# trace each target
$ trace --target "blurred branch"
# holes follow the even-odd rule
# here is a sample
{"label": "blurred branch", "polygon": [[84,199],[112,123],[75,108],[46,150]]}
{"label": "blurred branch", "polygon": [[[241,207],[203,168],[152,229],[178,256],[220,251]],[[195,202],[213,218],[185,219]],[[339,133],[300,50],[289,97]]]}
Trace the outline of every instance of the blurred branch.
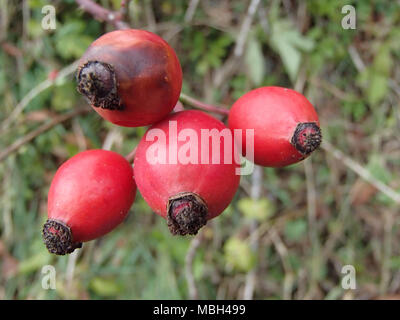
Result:
{"label": "blurred branch", "polygon": [[123,16],[121,12],[108,10],[96,3],[91,0],[76,0],[76,2],[80,7],[81,9],[90,14],[97,19],[103,21],[113,24],[117,29],[128,29],[130,28],[128,24],[122,20]]}
{"label": "blurred branch", "polygon": [[268,234],[277,252],[280,257],[285,274],[283,284],[283,291],[282,296],[285,301],[291,299],[291,295],[293,287],[294,279],[294,275],[289,259],[288,250],[282,240],[275,228],[271,228]]}
{"label": "blurred branch", "polygon": [[196,10],[199,3],[199,0],[190,0],[187,10],[186,10],[184,19],[185,23],[189,23],[192,20]]}
{"label": "blurred branch", "polygon": [[223,115],[228,115],[230,110],[222,107],[218,107],[214,105],[207,104],[183,93],[181,93],[179,98],[182,103],[187,104],[193,107],[207,111],[217,113]]}
{"label": "blurred branch", "polygon": [[356,68],[359,72],[362,72],[365,68],[365,64],[361,58],[356,48],[352,45],[350,45],[348,49],[349,54]]}
{"label": "blurred branch", "polygon": [[224,81],[233,71],[236,66],[237,68],[237,60],[243,55],[245,43],[253,21],[255,14],[260,3],[260,0],[252,0],[248,8],[247,13],[244,19],[238,34],[236,41],[235,47],[232,56],[228,58],[224,64],[216,72],[214,78],[214,86],[219,87]]}
{"label": "blurred branch", "polygon": [[378,180],[366,169],[361,165],[349,157],[344,154],[330,143],[326,141],[322,141],[321,148],[328,152],[334,157],[342,162],[346,166],[357,174],[362,178],[371,184],[377,189],[387,196],[391,199],[398,204],[400,204],[400,194],[390,187],[382,182]]}
{"label": "blurred branch", "polygon": [[81,250],[75,250],[75,251],[71,253],[68,257],[68,259],[66,271],[66,290],[70,296],[71,299],[75,298],[74,295],[73,291],[74,291],[73,285],[73,281],[75,270],[76,264],[80,251]]}
{"label": "blurred branch", "polygon": [[121,16],[121,19],[125,19],[124,18],[127,14],[128,13],[130,0],[121,0],[121,6],[119,12]]}
{"label": "blurred branch", "polygon": [[341,100],[345,101],[352,102],[356,100],[352,95],[345,92],[341,90],[329,82],[321,78],[317,77],[312,77],[310,80],[311,83],[317,87],[325,89],[335,97]]}
{"label": "blurred branch", "polygon": [[85,107],[81,107],[73,110],[69,112],[55,117],[49,122],[44,124],[20,138],[15,141],[10,145],[0,152],[0,162],[7,158],[11,154],[16,151],[25,144],[28,143],[36,137],[48,130],[63,122],[73,118],[76,116],[89,112],[91,109],[86,106]]}
{"label": "blurred branch", "polygon": [[137,149],[137,145],[136,147],[134,147],[132,151],[127,155],[126,154],[125,159],[130,163],[134,161],[132,160],[134,160]]}
{"label": "blurred branch", "polygon": [[392,244],[393,230],[393,226],[395,222],[394,219],[393,213],[388,210],[384,212],[383,219],[384,220],[383,225],[383,238],[382,253],[381,276],[381,280],[379,286],[380,294],[387,292],[390,281],[391,273]]}
{"label": "blurred branch", "polygon": [[196,285],[196,284],[193,273],[193,263],[197,250],[201,244],[203,235],[203,231],[201,231],[201,233],[194,237],[191,242],[187,253],[185,259],[185,274],[188,286],[189,294],[189,298],[193,300],[194,299],[198,299],[198,291]]}
{"label": "blurred branch", "polygon": [[[252,174],[251,198],[255,201],[260,199],[262,193],[263,179],[263,168],[259,166],[255,165],[253,175]],[[253,299],[254,291],[256,280],[256,265],[247,273],[246,278],[245,286],[243,295],[243,299],[248,300]],[[258,250],[259,245],[257,236],[255,233],[258,227],[258,224],[256,220],[252,220],[250,228],[250,245],[255,255]]]}
{"label": "blurred branch", "polygon": [[0,128],[0,132],[3,132],[8,129],[11,124],[35,97],[53,85],[54,85],[57,80],[68,76],[74,72],[77,69],[79,61],[76,61],[61,70],[60,71],[55,79],[47,79],[39,84],[31,90],[28,93],[16,106],[8,118],[3,121]]}
{"label": "blurred branch", "polygon": [[234,53],[235,57],[241,57],[243,54],[244,48],[245,42],[246,44],[247,37],[251,27],[255,14],[260,3],[260,0],[252,0],[248,8],[248,10],[243,22],[237,38],[236,44],[234,49]]}
{"label": "blurred branch", "polygon": [[267,35],[269,34],[270,29],[268,19],[267,11],[265,7],[264,6],[260,6],[260,7],[258,10],[258,17],[259,21],[264,33]]}
{"label": "blurred branch", "polygon": [[114,144],[117,140],[122,140],[122,137],[120,132],[119,127],[115,126],[108,132],[103,142],[102,149],[105,150],[111,150]]}
{"label": "blurred branch", "polygon": [[148,26],[148,30],[152,32],[156,32],[157,26],[157,25],[153,9],[151,0],[145,0],[144,3],[145,14]]}
{"label": "blurred branch", "polygon": [[[307,198],[307,205],[308,227],[309,240],[311,245],[311,251],[312,261],[318,261],[318,257],[321,255],[320,250],[320,244],[318,232],[318,225],[316,221],[317,207],[317,197],[315,185],[314,181],[314,177],[312,163],[312,159],[310,158],[303,161],[305,173],[306,180]],[[306,295],[307,297],[312,296],[317,286],[318,275],[314,274],[320,271],[316,268],[311,268],[310,271],[311,274],[310,279],[309,289]]]}

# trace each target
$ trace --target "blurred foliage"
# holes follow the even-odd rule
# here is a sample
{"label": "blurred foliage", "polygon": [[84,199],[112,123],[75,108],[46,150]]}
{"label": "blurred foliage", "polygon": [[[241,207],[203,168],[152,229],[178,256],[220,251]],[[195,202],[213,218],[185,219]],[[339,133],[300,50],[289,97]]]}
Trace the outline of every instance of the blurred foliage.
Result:
{"label": "blurred foliage", "polygon": [[[348,1],[344,0],[328,1],[262,0],[248,35],[243,56],[234,63],[232,71],[217,85],[214,79],[231,59],[249,1],[201,0],[191,21],[184,21],[189,1],[171,0],[131,0],[126,19],[132,27],[149,29],[164,37],[176,50],[184,71],[184,92],[208,101],[230,105],[245,92],[259,86],[272,85],[300,88],[315,106],[320,116],[324,138],[348,155],[364,165],[376,179],[399,191],[400,141],[398,132],[400,127],[400,7],[397,1],[373,0]],[[201,243],[195,254],[192,267],[200,298],[236,299],[242,297],[247,272],[256,268],[255,299],[319,298],[323,299],[400,297],[400,248],[399,207],[321,149],[303,163],[280,169],[265,169],[262,198],[254,202],[249,196],[251,178],[242,176],[243,186],[225,213],[207,224],[201,235]],[[60,124],[42,134],[0,163],[0,299],[60,299],[69,298],[92,299],[188,299],[188,290],[185,274],[185,259],[192,238],[171,237],[164,220],[152,213],[139,194],[127,220],[114,231],[98,240],[86,243],[76,256],[55,257],[48,254],[41,240],[41,228],[46,216],[47,191],[53,175],[59,165],[81,150],[102,147],[105,142],[122,155],[129,153],[143,135],[145,128],[119,128],[103,121],[94,111]],[[92,41],[114,27],[98,21],[78,8],[74,0],[1,0],[0,5],[0,127],[28,92],[79,58]],[[87,103],[76,93],[73,75],[59,79],[33,99],[7,130],[0,130],[0,150],[55,116]],[[341,289],[341,267],[349,263],[357,269],[357,291]],[[341,8],[350,2],[355,6],[357,14],[356,30],[343,30]],[[42,7],[50,3],[56,7],[57,26],[56,30],[42,30]],[[56,290],[42,290],[42,266],[52,264],[57,272]],[[101,0],[101,5],[119,11],[121,0]],[[250,243],[254,222],[259,244],[255,252]]]}

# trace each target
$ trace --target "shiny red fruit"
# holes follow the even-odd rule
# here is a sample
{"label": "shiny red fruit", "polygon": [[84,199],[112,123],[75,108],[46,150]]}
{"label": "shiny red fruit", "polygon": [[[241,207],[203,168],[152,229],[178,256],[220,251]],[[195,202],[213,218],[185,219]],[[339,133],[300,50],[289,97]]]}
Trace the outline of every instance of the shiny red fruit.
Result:
{"label": "shiny red fruit", "polygon": [[102,236],[110,231],[123,221],[133,203],[136,192],[132,166],[120,155],[114,152],[103,150],[92,150],[79,153],[64,163],[57,171],[52,181],[48,195],[48,219],[43,228],[43,237],[48,250],[52,253],[61,255],[72,252],[76,248],[81,247],[82,243]]}
{"label": "shiny red fruit", "polygon": [[105,119],[117,125],[131,127],[150,125],[160,120],[171,112],[178,100],[182,85],[182,70],[178,59],[174,51],[169,44],[156,34],[142,30],[129,29],[109,32],[94,41],[81,58],[77,73],[78,91],[86,97],[96,112]]}
{"label": "shiny red fruit", "polygon": [[250,91],[237,100],[232,107],[229,114],[229,127],[233,130],[238,129],[242,129],[242,150],[243,155],[248,155],[246,148],[246,129],[254,129],[254,163],[264,166],[273,167],[283,167],[301,161],[311,154],[321,144],[321,133],[318,116],[312,104],[301,94],[291,89],[279,87],[263,87]]}
{"label": "shiny red fruit", "polygon": [[[201,227],[209,220],[219,215],[230,203],[238,187],[240,179],[238,170],[239,166],[234,159],[233,138],[229,139],[231,132],[222,122],[201,111],[189,110],[172,114],[150,128],[140,142],[138,146],[134,162],[134,173],[138,188],[144,199],[157,214],[167,219],[168,226],[173,234],[196,234]],[[229,137],[227,139],[221,138],[221,134]],[[212,139],[221,144],[213,144]]]}

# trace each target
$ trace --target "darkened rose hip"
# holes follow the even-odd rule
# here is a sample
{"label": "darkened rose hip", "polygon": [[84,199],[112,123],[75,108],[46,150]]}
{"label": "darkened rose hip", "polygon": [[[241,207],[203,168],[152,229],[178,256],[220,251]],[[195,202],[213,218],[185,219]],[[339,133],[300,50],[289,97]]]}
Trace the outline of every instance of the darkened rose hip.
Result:
{"label": "darkened rose hip", "polygon": [[264,166],[273,167],[283,167],[301,161],[311,154],[314,150],[318,148],[321,142],[321,132],[317,113],[311,103],[301,94],[291,89],[279,87],[263,87],[250,91],[237,100],[232,107],[229,114],[229,127],[233,130],[242,130],[242,153],[246,156],[246,129],[254,129],[254,163]]}
{"label": "darkened rose hip", "polygon": [[[233,139],[229,140],[220,137],[221,130],[230,135],[230,130],[220,121],[201,111],[188,110],[172,114],[150,128],[140,142],[138,146],[134,162],[135,179],[139,190],[145,200],[156,213],[167,219],[168,227],[172,233],[181,235],[194,234],[209,220],[221,214],[231,201],[239,185],[240,177],[235,170],[240,167],[235,161],[233,151]],[[207,148],[201,148],[201,144],[205,142],[201,137],[201,130],[211,130],[210,135],[207,139],[209,144]],[[212,151],[212,139],[220,140],[220,144]],[[212,162],[212,152],[218,153],[219,161]],[[162,163],[155,161],[161,159],[160,155],[165,155],[166,162]],[[151,136],[153,132],[165,137],[158,139]],[[174,140],[177,141],[176,148],[171,146]],[[188,162],[188,155],[193,160]],[[205,163],[205,157],[210,161]],[[204,156],[205,149],[208,156]]]}
{"label": "darkened rose hip", "polygon": [[102,236],[110,231],[123,221],[133,203],[136,192],[136,187],[133,176],[133,170],[130,164],[120,155],[114,152],[102,150],[90,150],[78,154],[67,161],[58,169],[52,181],[48,195],[48,219],[43,228],[43,235],[46,246],[51,253],[62,255],[73,252],[75,248],[80,248],[82,243]]}
{"label": "darkened rose hip", "polygon": [[182,84],[182,72],[180,64],[174,51],[167,42],[155,34],[147,31],[130,29],[128,30],[119,30],[107,33],[94,41],[82,57],[77,73],[78,91],[84,95],[97,113],[107,120],[122,126],[133,127],[149,125],[160,120],[171,112],[178,100]]}

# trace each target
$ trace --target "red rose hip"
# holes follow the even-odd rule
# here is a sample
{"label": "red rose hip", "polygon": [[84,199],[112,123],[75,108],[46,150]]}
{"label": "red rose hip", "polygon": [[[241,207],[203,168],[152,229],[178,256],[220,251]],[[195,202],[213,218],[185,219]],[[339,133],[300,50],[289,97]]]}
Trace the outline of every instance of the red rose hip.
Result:
{"label": "red rose hip", "polygon": [[120,155],[114,152],[103,150],[92,150],[79,153],[64,163],[57,171],[52,181],[48,195],[48,218],[43,228],[43,235],[46,246],[51,253],[62,255],[73,252],[75,248],[80,248],[82,243],[99,237],[109,232],[124,220],[134,200],[136,192],[132,166]]}
{"label": "red rose hip", "polygon": [[250,91],[237,100],[232,107],[229,114],[229,127],[233,130],[238,129],[242,129],[242,154],[246,155],[246,142],[245,135],[246,129],[254,129],[254,163],[264,166],[271,167],[283,167],[301,161],[311,154],[314,150],[318,148],[321,142],[321,132],[317,113],[311,103],[301,94],[291,89],[279,87],[263,87]]}
{"label": "red rose hip", "polygon": [[234,157],[233,139],[230,130],[220,121],[201,111],[189,110],[175,113],[150,127],[140,142],[137,149],[134,162],[134,169],[135,179],[139,190],[145,200],[157,214],[167,219],[167,223],[171,233],[180,235],[195,234],[206,222],[222,213],[231,201],[239,185],[240,177],[236,169],[240,168]]}
{"label": "red rose hip", "polygon": [[179,98],[182,84],[182,70],[178,59],[174,51],[169,44],[156,34],[142,30],[129,29],[109,32],[94,41],[81,58],[77,73],[78,91],[84,95],[97,113],[107,120],[117,125],[131,127],[150,125],[161,119],[171,112]]}

